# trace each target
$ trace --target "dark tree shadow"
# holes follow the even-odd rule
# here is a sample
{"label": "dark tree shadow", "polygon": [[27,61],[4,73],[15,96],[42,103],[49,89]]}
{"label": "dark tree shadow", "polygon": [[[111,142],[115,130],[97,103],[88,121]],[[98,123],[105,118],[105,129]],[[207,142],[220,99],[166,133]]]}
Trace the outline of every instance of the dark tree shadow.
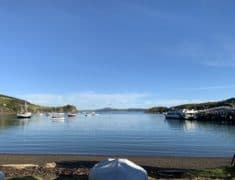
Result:
{"label": "dark tree shadow", "polygon": [[98,163],[98,161],[59,161],[61,162],[56,162],[56,166],[59,168],[87,168],[91,169],[94,165]]}

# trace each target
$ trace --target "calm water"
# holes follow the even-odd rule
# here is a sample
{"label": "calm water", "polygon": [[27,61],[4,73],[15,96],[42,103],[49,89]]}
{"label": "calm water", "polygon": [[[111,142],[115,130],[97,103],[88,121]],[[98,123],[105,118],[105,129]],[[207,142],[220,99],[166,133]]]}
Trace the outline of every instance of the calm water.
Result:
{"label": "calm water", "polygon": [[0,153],[40,153],[83,154],[116,155],[151,155],[163,156],[167,155],[182,156],[232,156],[235,151],[235,126],[220,124],[173,120],[165,120],[163,116],[140,113],[104,113],[91,117],[86,117],[79,115],[75,118],[69,118],[62,122],[55,122],[44,116],[35,116],[31,119],[27,120],[21,120],[17,119],[13,116],[0,117]]}

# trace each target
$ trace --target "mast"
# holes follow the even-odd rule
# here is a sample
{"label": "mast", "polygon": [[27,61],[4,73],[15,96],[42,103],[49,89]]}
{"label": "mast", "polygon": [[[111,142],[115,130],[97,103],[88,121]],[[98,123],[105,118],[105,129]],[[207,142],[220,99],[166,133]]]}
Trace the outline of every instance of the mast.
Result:
{"label": "mast", "polygon": [[28,106],[25,100],[25,112],[27,112],[28,108]]}
{"label": "mast", "polygon": [[20,105],[20,111],[18,112],[23,113],[24,111],[23,105]]}

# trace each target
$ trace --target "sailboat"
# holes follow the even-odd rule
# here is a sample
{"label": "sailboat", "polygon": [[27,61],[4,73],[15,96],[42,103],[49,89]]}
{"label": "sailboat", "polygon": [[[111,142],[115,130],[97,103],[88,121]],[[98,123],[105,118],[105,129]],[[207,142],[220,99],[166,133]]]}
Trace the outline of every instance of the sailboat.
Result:
{"label": "sailboat", "polygon": [[62,111],[64,110],[60,110],[60,112],[56,112],[52,113],[51,119],[53,120],[57,120],[62,121],[65,119],[65,115]]}
{"label": "sailboat", "polygon": [[74,117],[78,114],[70,112],[66,115],[68,115],[68,117]]}
{"label": "sailboat", "polygon": [[64,120],[65,118],[64,113],[52,113],[51,119],[54,120]]}
{"label": "sailboat", "polygon": [[32,114],[31,112],[28,112],[27,108],[28,110],[28,106],[26,102],[25,101],[24,108],[21,104],[21,107],[20,112],[17,113],[17,118],[31,118]]}
{"label": "sailboat", "polygon": [[72,112],[68,112],[67,115],[69,117],[73,117],[77,116],[77,113],[74,111],[70,111]]}

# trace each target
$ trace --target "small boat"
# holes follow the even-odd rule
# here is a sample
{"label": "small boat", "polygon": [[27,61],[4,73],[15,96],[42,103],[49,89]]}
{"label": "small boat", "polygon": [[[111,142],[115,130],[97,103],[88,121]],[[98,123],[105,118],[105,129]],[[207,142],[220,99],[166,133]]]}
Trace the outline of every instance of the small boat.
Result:
{"label": "small boat", "polygon": [[94,112],[86,112],[85,114],[84,112],[84,116],[88,117],[95,116],[97,114]]}
{"label": "small boat", "polygon": [[51,119],[54,120],[64,120],[65,118],[65,114],[63,113],[52,113]]}
{"label": "small boat", "polygon": [[179,111],[169,111],[165,114],[165,118],[168,119],[182,119],[183,118],[183,114]]}
{"label": "small boat", "polygon": [[197,118],[198,112],[198,111],[191,109],[193,110],[189,110],[185,109],[183,111],[183,117],[187,120],[192,120]]}
{"label": "small boat", "polygon": [[74,113],[70,112],[66,115],[68,115],[68,117],[74,117],[78,114],[76,113]]}
{"label": "small boat", "polygon": [[25,103],[24,108],[22,105],[20,110],[21,111],[17,113],[17,118],[31,118],[32,114],[31,112],[28,112],[27,108],[28,110],[28,106],[26,102]]}
{"label": "small boat", "polygon": [[26,112],[22,113],[17,113],[17,118],[31,118],[32,114],[31,112]]}

